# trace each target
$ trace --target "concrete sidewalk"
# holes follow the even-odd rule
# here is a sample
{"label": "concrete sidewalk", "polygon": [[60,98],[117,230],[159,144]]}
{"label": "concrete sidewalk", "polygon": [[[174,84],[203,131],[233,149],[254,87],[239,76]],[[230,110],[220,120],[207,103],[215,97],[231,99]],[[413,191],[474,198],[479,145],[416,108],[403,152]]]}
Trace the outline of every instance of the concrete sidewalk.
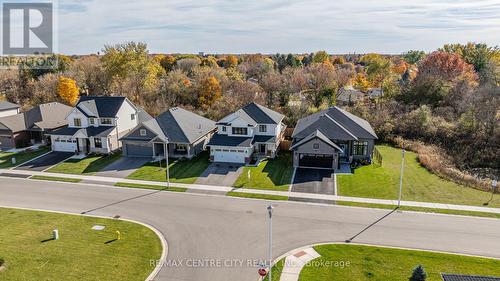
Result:
{"label": "concrete sidewalk", "polygon": [[[339,201],[361,203],[388,205],[397,205],[397,200],[374,199],[368,198],[349,197],[334,195],[316,194],[295,192],[249,189],[244,188],[238,189],[233,187],[195,184],[171,183],[171,186],[179,187],[194,190],[214,191],[223,192],[235,191],[243,193],[283,196],[306,199],[332,201]],[[96,176],[75,175],[43,172],[19,170],[14,170],[0,169],[0,177],[3,174],[11,176],[14,175],[59,177],[76,179],[80,179],[84,181],[89,181],[113,184],[120,182],[127,183],[149,185],[157,185],[166,186],[166,182],[159,182],[139,180],[122,179],[116,178]],[[401,206],[451,210],[482,212],[500,214],[500,208],[479,207],[473,206],[423,202],[407,201],[401,201]]]}

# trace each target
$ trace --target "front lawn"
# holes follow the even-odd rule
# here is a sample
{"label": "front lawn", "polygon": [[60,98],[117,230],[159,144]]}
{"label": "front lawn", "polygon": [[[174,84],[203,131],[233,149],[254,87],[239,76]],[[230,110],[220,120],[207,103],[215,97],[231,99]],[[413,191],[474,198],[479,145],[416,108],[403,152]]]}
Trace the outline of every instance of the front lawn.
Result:
{"label": "front lawn", "polygon": [[[200,175],[207,169],[210,164],[209,160],[209,156],[207,152],[204,152],[190,160],[169,160],[169,166],[170,180],[171,182],[191,184],[195,182]],[[166,165],[165,161],[160,162],[151,162],[146,164],[127,177],[129,179],[155,181],[166,182]]]}
{"label": "front lawn", "polygon": [[300,274],[299,281],[356,280],[408,280],[415,266],[422,265],[427,273],[429,281],[441,281],[440,273],[450,273],[472,275],[499,276],[500,260],[464,256],[429,252],[354,245],[321,245],[313,248],[322,256],[305,266]]}
{"label": "front lawn", "polygon": [[49,169],[48,172],[67,174],[85,174],[90,175],[95,173],[101,170],[113,162],[117,160],[121,157],[121,153],[117,152],[109,155],[89,155],[88,157],[81,159],[69,159],[61,163],[56,166]]}
{"label": "front lawn", "polygon": [[[417,154],[412,152],[407,151],[405,159],[405,163],[402,200],[466,205],[483,206],[484,203],[489,202],[488,207],[500,207],[500,195],[496,194],[490,203],[491,193],[485,192],[462,186],[453,182],[443,179],[429,171],[418,163]],[[383,145],[377,147],[383,157],[383,166],[379,166],[375,164],[354,169],[354,175],[339,175],[337,178],[339,195],[346,196],[386,199],[397,199],[399,188],[399,182],[401,159],[401,149]]]}
{"label": "front lawn", "polygon": [[244,167],[241,175],[234,184],[234,186],[239,188],[262,189],[267,190],[288,191],[290,185],[292,181],[293,171],[292,154],[283,152],[274,159],[265,160],[256,167]]}
{"label": "front lawn", "polygon": [[[0,153],[0,168],[5,169],[5,168],[9,168],[22,164],[39,156],[48,152],[49,152],[49,148],[47,147],[42,147],[42,148],[35,150],[27,151],[16,153],[10,153],[8,152],[4,153]],[[11,160],[13,156],[16,160],[16,164],[14,165],[13,166]]]}
{"label": "front lawn", "polygon": [[[162,251],[160,239],[152,230],[141,225],[125,221],[43,212],[0,208],[0,225],[9,227],[0,227],[0,254],[5,261],[5,269],[0,272],[0,280],[61,280],[76,281],[85,280],[134,281],[145,280],[155,267],[151,262],[159,259]],[[53,228],[59,230],[60,240],[51,240]],[[99,231],[90,229],[95,225],[105,226],[104,230]],[[118,230],[121,235],[121,240],[116,240]]]}

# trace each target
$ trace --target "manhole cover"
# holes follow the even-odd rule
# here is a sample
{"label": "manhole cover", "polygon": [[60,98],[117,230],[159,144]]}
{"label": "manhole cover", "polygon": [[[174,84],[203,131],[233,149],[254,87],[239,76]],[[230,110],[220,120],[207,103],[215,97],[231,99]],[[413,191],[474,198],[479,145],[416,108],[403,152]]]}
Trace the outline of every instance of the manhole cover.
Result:
{"label": "manhole cover", "polygon": [[117,219],[118,219],[122,216],[119,215],[116,215],[112,218]]}

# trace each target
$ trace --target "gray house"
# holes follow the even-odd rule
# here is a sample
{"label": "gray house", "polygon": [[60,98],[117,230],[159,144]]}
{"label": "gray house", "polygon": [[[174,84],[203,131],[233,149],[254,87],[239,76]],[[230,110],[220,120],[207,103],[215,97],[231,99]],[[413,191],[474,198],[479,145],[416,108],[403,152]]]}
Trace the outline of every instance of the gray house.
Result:
{"label": "gray house", "polygon": [[20,113],[8,116],[0,117],[0,149],[5,150],[16,148],[26,147],[38,143],[49,143],[50,141],[49,136],[52,131],[67,125],[65,117],[70,112],[72,108],[63,104],[56,102],[52,102],[36,106],[25,112]]}
{"label": "gray house", "polygon": [[165,157],[165,149],[168,145],[168,156],[172,158],[191,158],[203,151],[216,129],[215,122],[196,114],[181,108],[175,107],[163,113],[157,117],[144,122],[140,124],[129,133],[121,138],[123,149],[123,155],[129,157],[140,157],[161,158]]}
{"label": "gray house", "polygon": [[292,146],[294,167],[309,167],[329,169],[339,169],[341,163],[350,163],[354,160],[370,160],[374,149],[374,142],[378,137],[368,122],[338,107],[333,107],[316,113],[299,120],[292,136],[293,140]]}

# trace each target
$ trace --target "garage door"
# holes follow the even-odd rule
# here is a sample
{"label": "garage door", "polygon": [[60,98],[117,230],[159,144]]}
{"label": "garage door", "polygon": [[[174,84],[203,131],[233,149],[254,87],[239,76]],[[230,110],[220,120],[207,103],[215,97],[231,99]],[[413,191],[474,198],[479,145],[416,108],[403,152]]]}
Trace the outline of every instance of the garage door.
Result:
{"label": "garage door", "polygon": [[14,148],[13,143],[11,137],[7,136],[0,136],[0,149],[9,149]]}
{"label": "garage door", "polygon": [[54,151],[67,152],[75,152],[77,149],[77,144],[75,139],[75,141],[67,140],[56,140],[53,144],[53,149]]}
{"label": "garage door", "polygon": [[245,163],[245,154],[241,152],[234,152],[226,151],[228,152],[222,151],[216,151],[214,154],[214,162],[218,162],[235,163]]}
{"label": "garage door", "polygon": [[134,157],[152,157],[153,155],[153,150],[152,146],[145,146],[129,144],[126,144],[126,148],[127,156]]}
{"label": "garage door", "polygon": [[331,169],[333,168],[333,155],[317,154],[301,154],[299,160],[299,166],[304,167],[326,168]]}

